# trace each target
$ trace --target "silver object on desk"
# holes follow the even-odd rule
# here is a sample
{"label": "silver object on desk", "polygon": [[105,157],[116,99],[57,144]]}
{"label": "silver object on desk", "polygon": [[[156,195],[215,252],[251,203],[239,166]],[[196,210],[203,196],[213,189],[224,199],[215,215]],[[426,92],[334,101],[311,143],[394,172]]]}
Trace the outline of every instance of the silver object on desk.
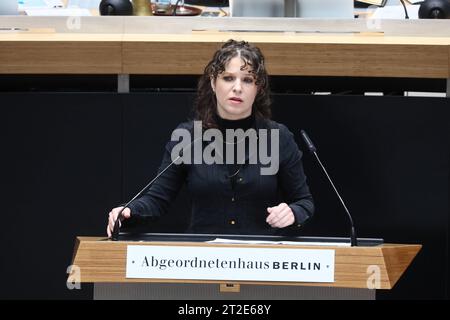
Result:
{"label": "silver object on desk", "polygon": [[0,3],[0,15],[17,15],[18,13],[18,1],[16,0],[1,0]]}
{"label": "silver object on desk", "polygon": [[354,18],[354,0],[296,0],[296,17],[309,18],[339,18],[350,19]]}
{"label": "silver object on desk", "polygon": [[230,0],[230,8],[231,16],[236,17],[291,17],[314,18],[339,18],[352,19],[354,16],[354,0]]}
{"label": "silver object on desk", "polygon": [[285,0],[230,0],[229,3],[230,9],[230,13],[232,17],[285,17],[284,4]]}

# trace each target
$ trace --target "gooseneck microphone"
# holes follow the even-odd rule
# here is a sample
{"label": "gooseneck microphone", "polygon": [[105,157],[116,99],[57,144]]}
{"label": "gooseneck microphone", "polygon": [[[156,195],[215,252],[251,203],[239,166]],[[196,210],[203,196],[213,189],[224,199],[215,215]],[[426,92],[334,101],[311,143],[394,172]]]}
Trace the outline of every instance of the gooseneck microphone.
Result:
{"label": "gooseneck microphone", "polygon": [[177,0],[174,6],[173,5],[173,10],[172,15],[175,16],[176,16],[176,12],[179,6],[179,4],[181,0]]}
{"label": "gooseneck microphone", "polygon": [[316,148],[309,137],[304,130],[301,130],[301,134],[303,139],[306,144],[308,149],[316,158],[321,167],[328,179],[338,197],[346,212],[348,216],[351,227],[350,238],[351,242],[351,246],[357,246],[357,239],[354,224],[352,217],[343,200],[336,188],[325,168],[319,158],[316,151],[318,150]]}
{"label": "gooseneck microphone", "polygon": [[180,155],[168,165],[153,179],[141,190],[130,200],[124,205],[122,209],[119,213],[115,222],[111,238],[111,240],[116,241],[118,241],[120,228],[120,221],[122,217],[123,213],[123,212],[127,206],[137,198],[141,196],[143,192],[145,192],[162,174],[167,170],[177,161],[183,156]]}
{"label": "gooseneck microphone", "polygon": [[405,19],[409,19],[409,17],[406,6],[404,2],[404,0],[400,0],[401,3],[404,9],[405,13]]}
{"label": "gooseneck microphone", "polygon": [[189,147],[197,141],[201,139],[201,137],[195,139],[186,146],[181,150],[179,155],[169,164],[160,172],[141,190],[130,200],[124,205],[122,209],[119,213],[116,220],[114,225],[113,230],[111,237],[111,240],[116,241],[120,240],[119,239],[120,225],[120,221],[122,217],[123,213],[123,212],[128,205],[143,194],[159,177],[181,158],[183,157],[183,153],[185,149]]}

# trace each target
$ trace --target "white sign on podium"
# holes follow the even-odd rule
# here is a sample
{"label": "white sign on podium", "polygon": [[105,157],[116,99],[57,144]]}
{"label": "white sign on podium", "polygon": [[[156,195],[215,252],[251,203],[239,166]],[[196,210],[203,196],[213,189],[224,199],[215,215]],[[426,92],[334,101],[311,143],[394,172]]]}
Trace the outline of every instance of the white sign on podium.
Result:
{"label": "white sign on podium", "polygon": [[216,280],[239,281],[269,281],[292,282],[334,282],[334,269],[335,251],[330,249],[269,248],[209,247],[187,246],[150,246],[128,245],[127,251],[126,278],[175,279]]}

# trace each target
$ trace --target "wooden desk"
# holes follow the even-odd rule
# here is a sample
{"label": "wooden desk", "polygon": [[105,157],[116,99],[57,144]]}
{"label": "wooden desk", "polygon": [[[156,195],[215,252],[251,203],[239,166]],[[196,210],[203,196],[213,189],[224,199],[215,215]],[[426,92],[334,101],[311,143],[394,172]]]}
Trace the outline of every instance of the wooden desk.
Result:
{"label": "wooden desk", "polygon": [[236,281],[252,285],[283,285],[290,286],[295,285],[358,288],[367,288],[368,274],[367,269],[376,265],[380,271],[380,280],[379,289],[392,289],[398,280],[421,249],[422,245],[394,244],[386,244],[370,247],[311,246],[303,245],[229,244],[218,244],[199,242],[147,242],[107,241],[103,238],[93,237],[77,237],[72,263],[82,270],[81,281],[86,282],[119,283],[130,282],[130,283],[145,282],[176,283],[229,283],[229,281],[222,280],[148,279],[125,278],[127,250],[127,245],[152,246],[202,247],[225,247],[234,248],[243,247],[284,249],[282,248],[313,249],[332,249],[336,252],[335,279],[333,283],[284,282]]}
{"label": "wooden desk", "polygon": [[247,40],[259,46],[265,55],[269,73],[273,75],[320,76],[400,77],[425,78],[449,78],[450,70],[449,66],[450,38],[402,37],[389,37],[373,35],[352,34],[342,35],[320,34],[300,34],[288,35],[281,32],[277,34],[269,33],[256,33],[210,32],[206,31],[185,35],[142,35],[130,34],[124,35],[122,45],[122,60],[124,73],[135,74],[200,74],[214,51],[225,41],[230,38]]}
{"label": "wooden desk", "polygon": [[[205,65],[215,51],[225,41],[230,38],[246,40],[259,46],[265,54],[269,73],[273,75],[316,76],[399,77],[449,79],[450,75],[450,37],[445,30],[450,30],[450,21],[417,21],[383,22],[383,30],[372,30],[363,22],[355,20],[347,21],[330,21],[294,19],[203,18],[169,17],[80,17],[80,30],[68,30],[66,17],[17,17],[12,19],[0,18],[0,25],[27,28],[29,32],[0,32],[0,74],[173,74],[190,75],[201,74]],[[39,32],[39,28],[53,28],[54,32]],[[395,35],[394,29],[405,35]],[[181,30],[174,33],[170,29]]]}

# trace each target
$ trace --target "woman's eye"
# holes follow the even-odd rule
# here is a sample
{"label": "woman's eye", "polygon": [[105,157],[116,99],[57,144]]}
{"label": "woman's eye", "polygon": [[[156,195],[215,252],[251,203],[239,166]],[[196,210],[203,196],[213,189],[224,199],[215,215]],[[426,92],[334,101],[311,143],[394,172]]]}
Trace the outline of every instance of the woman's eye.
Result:
{"label": "woman's eye", "polygon": [[254,82],[254,79],[252,78],[246,78],[245,77],[244,82],[250,84]]}
{"label": "woman's eye", "polygon": [[233,77],[231,76],[225,76],[222,78],[226,81],[232,81],[233,79]]}

